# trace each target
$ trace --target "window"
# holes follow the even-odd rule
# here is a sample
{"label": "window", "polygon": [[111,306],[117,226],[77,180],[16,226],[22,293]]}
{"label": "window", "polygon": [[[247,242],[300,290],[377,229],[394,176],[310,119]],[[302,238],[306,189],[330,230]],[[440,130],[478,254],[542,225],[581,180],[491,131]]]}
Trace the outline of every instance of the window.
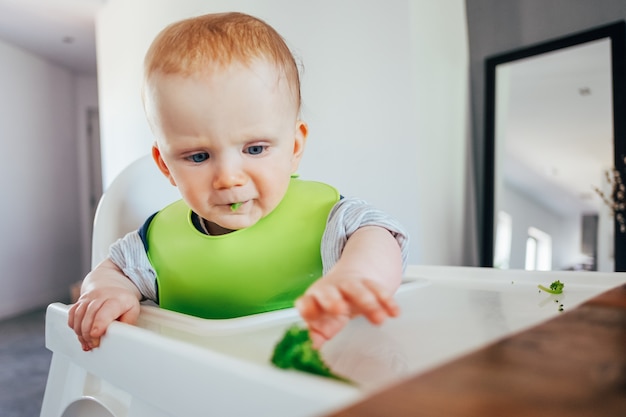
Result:
{"label": "window", "polygon": [[494,251],[494,262],[493,264],[495,268],[504,269],[509,269],[511,248],[512,230],[512,216],[503,211],[499,211],[497,215],[496,231]]}
{"label": "window", "polygon": [[528,236],[526,243],[526,247],[525,270],[537,270],[537,253],[538,243],[536,237]]}
{"label": "window", "polygon": [[551,239],[550,235],[534,227],[530,227],[528,230],[528,237],[526,243],[526,247],[525,270],[532,270],[547,271],[551,270],[552,256],[552,252]]}

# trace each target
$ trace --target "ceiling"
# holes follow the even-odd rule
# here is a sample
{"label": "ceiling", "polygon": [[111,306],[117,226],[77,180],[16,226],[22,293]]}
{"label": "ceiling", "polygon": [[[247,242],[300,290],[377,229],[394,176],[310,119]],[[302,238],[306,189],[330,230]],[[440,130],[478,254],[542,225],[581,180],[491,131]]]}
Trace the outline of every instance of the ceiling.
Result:
{"label": "ceiling", "polygon": [[41,56],[76,73],[83,74],[96,75],[96,58],[94,22],[96,13],[107,0],[0,0],[0,40]]}

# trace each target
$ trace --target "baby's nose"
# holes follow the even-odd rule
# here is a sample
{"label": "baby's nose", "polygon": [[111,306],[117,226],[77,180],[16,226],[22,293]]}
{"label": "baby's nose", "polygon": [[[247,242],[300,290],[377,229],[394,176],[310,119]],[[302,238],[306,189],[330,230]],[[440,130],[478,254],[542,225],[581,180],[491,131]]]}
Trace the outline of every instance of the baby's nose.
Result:
{"label": "baby's nose", "polygon": [[213,182],[213,187],[216,189],[221,189],[230,188],[243,185],[247,182],[247,176],[244,170],[237,166],[229,164],[221,164],[216,171]]}

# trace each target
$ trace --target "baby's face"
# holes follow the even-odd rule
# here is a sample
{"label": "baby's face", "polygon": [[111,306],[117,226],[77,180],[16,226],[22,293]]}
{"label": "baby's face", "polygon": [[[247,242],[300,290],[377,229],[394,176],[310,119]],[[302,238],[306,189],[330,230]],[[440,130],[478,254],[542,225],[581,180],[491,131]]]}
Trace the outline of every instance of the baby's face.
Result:
{"label": "baby's face", "polygon": [[249,66],[236,63],[224,69],[188,77],[177,75],[154,75],[146,88],[145,105],[148,119],[158,140],[152,152],[160,169],[180,191],[183,198],[194,212],[208,221],[209,231],[213,234],[219,234],[252,226],[260,219],[270,213],[281,201],[287,189],[291,175],[298,168],[306,138],[307,126],[297,118],[299,113],[286,80],[278,77],[278,73],[274,66],[264,62],[257,62]]}

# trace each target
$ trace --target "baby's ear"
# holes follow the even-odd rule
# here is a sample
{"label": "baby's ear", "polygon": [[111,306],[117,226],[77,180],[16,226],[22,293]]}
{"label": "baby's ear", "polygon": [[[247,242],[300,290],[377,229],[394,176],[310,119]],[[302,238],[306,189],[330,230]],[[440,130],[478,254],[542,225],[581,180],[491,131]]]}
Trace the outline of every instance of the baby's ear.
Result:
{"label": "baby's ear", "polygon": [[296,124],[294,145],[292,163],[292,172],[295,172],[297,170],[303,154],[308,134],[308,127],[306,123],[301,120],[297,120]]}
{"label": "baby's ear", "polygon": [[154,144],[152,148],[152,156],[156,164],[159,169],[169,180],[172,185],[176,186],[175,180],[172,176],[169,169],[166,164],[161,155],[158,145]]}

